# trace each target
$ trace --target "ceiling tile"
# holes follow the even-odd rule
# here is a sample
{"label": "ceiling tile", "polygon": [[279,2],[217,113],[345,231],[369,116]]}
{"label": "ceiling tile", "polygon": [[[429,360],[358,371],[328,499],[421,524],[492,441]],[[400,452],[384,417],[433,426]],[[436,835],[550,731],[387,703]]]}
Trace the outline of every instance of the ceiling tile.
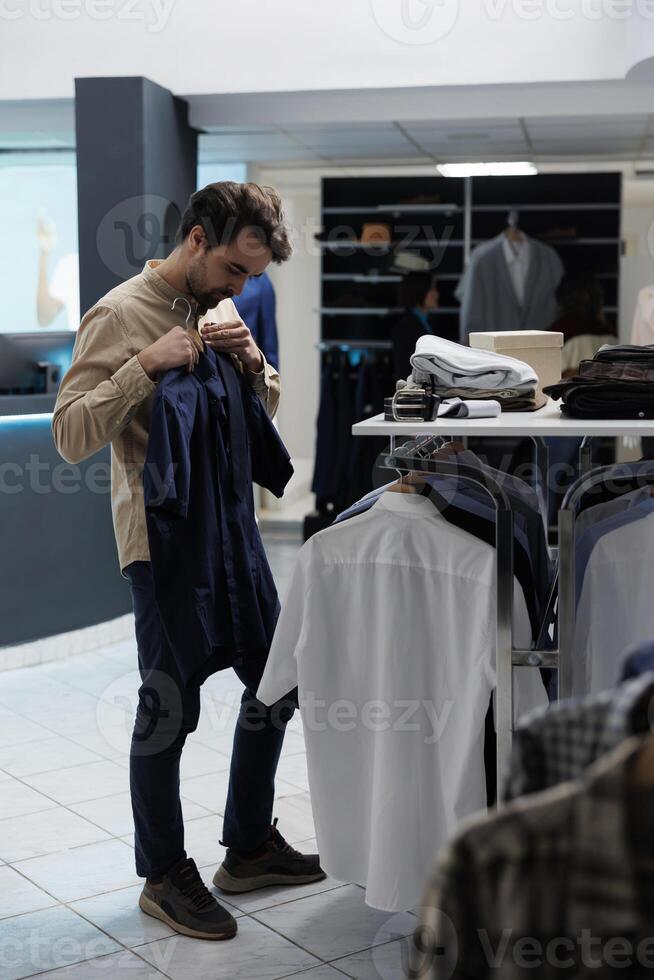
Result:
{"label": "ceiling tile", "polygon": [[373,148],[353,145],[346,149],[344,148],[335,153],[324,154],[332,160],[339,159],[345,160],[354,159],[362,159],[377,160],[381,163],[386,159],[407,159],[411,160],[416,159],[422,161],[428,159],[429,155],[422,155],[412,144],[408,143],[403,147],[388,147],[382,152]]}
{"label": "ceiling tile", "polygon": [[237,149],[250,149],[254,150],[270,148],[293,147],[298,145],[286,136],[278,132],[268,133],[226,134],[209,134],[204,137],[204,145],[211,148],[215,148],[221,151]]}
{"label": "ceiling tile", "polygon": [[219,152],[213,151],[201,154],[202,163],[266,162],[271,161],[319,161],[322,157],[311,151],[300,148],[280,149],[269,148],[255,151],[244,149],[239,152],[231,151]]}
{"label": "ceiling tile", "polygon": [[562,120],[554,125],[540,121],[526,120],[527,129],[532,140],[543,138],[547,139],[566,138],[573,136],[591,139],[606,139],[628,137],[636,139],[640,138],[645,130],[645,117],[638,118],[626,117],[621,120],[593,117],[575,122],[568,120]]}

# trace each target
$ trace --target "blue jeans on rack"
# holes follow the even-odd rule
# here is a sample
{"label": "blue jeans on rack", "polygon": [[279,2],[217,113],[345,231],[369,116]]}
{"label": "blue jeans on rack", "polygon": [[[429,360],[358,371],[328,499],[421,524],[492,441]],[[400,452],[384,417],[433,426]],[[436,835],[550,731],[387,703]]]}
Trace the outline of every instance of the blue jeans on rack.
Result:
{"label": "blue jeans on rack", "polygon": [[[180,758],[187,735],[196,729],[199,721],[201,684],[216,669],[210,658],[201,675],[196,675],[187,687],[182,683],[158,613],[150,563],[138,560],[125,568],[132,596],[141,683],[130,752],[130,788],[135,830],[135,859],[137,876],[159,877],[186,854],[179,784]],[[222,844],[244,852],[254,850],[269,837],[273,809],[275,776],[287,724],[297,706],[297,689],[271,707],[265,706],[255,698],[267,657],[266,652],[233,667],[245,686],[234,736],[228,792],[224,815]]]}

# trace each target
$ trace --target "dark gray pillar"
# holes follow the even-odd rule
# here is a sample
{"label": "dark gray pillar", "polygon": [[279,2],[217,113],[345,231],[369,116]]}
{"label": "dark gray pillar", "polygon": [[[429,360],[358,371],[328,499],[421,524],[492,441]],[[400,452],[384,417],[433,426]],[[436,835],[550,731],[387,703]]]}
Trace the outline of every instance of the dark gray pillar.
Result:
{"label": "dark gray pillar", "polygon": [[186,103],[163,88],[142,77],[76,79],[76,127],[81,311],[86,311],[104,294],[120,282],[140,272],[146,259],[166,257],[174,246],[174,233],[189,196],[196,188],[197,150],[197,132],[188,125]]}

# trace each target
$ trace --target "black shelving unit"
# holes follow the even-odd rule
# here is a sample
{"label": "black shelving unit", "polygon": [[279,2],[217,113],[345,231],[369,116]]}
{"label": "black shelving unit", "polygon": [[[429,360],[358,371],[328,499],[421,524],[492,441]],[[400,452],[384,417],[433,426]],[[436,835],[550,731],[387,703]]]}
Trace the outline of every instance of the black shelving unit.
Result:
{"label": "black shelving unit", "polygon": [[[322,187],[322,233],[319,243],[322,250],[322,296],[321,303],[322,339],[389,340],[393,322],[402,314],[397,295],[401,275],[391,271],[395,248],[399,246],[426,258],[439,278],[441,308],[431,318],[437,332],[454,340],[458,335],[458,304],[454,297],[454,290],[463,269],[465,244],[464,226],[465,186],[462,180],[439,177],[376,177],[372,178],[325,178]],[[359,240],[364,224],[385,223],[391,227],[391,245],[362,244]]]}
{"label": "black shelving unit", "polygon": [[[459,306],[455,291],[473,247],[500,234],[506,228],[509,211],[518,211],[520,228],[531,237],[549,243],[559,254],[567,272],[593,271],[603,285],[606,319],[616,332],[619,300],[621,180],[620,173],[592,173],[588,174],[550,174],[521,177],[450,178],[430,177],[324,178],[322,188],[322,233],[317,237],[322,250],[321,313],[321,375],[322,381],[321,412],[331,405],[332,421],[324,420],[322,447],[317,449],[317,469],[335,468],[342,474],[318,502],[318,512],[306,519],[305,538],[327,523],[363,489],[353,487],[351,474],[362,470],[350,431],[350,424],[382,410],[383,396],[393,394],[394,378],[387,366],[392,326],[402,313],[398,305],[398,287],[402,276],[392,269],[396,246],[426,257],[439,282],[440,309],[429,316],[435,333],[450,340],[459,341]],[[498,440],[495,446],[487,438],[480,449],[495,466],[513,454],[509,469],[529,459],[515,440]],[[357,366],[369,366],[368,375],[378,382],[360,411],[356,410]],[[364,244],[360,240],[364,224],[390,225],[390,244]],[[336,448],[326,449],[325,434],[337,427],[341,433]],[[366,446],[372,457],[384,447]]]}
{"label": "black shelving unit", "polygon": [[[458,341],[459,305],[454,292],[472,248],[503,231],[509,211],[518,210],[520,227],[532,237],[549,243],[559,254],[567,271],[594,271],[603,285],[607,321],[617,330],[619,291],[621,173],[591,173],[587,174],[545,174],[523,177],[488,177],[463,179],[435,177],[324,178],[322,188],[322,232],[319,243],[322,250],[321,331],[322,340],[388,341],[393,322],[399,315],[397,292],[401,276],[391,270],[394,250],[398,246],[426,257],[438,278],[441,308],[430,317],[436,334]],[[369,245],[358,240],[366,223],[382,223],[391,226],[391,244]]]}

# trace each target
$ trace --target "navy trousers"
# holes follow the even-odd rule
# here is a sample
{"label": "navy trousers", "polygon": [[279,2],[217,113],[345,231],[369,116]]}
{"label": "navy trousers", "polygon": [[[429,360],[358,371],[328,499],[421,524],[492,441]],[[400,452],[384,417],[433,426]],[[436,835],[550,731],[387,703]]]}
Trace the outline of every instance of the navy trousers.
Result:
{"label": "navy trousers", "polygon": [[[179,859],[186,856],[179,779],[181,753],[188,734],[197,728],[200,712],[200,689],[203,682],[217,668],[210,659],[203,670],[185,686],[181,680],[158,613],[150,563],[138,560],[125,568],[132,595],[141,682],[130,754],[130,790],[135,829],[135,859],[137,876],[160,877]],[[224,815],[222,844],[241,852],[253,850],[269,838],[274,798],[274,780],[287,724],[297,706],[297,689],[269,708],[256,699],[256,692],[267,658],[266,652],[233,667],[245,687],[234,736],[228,793]]]}

